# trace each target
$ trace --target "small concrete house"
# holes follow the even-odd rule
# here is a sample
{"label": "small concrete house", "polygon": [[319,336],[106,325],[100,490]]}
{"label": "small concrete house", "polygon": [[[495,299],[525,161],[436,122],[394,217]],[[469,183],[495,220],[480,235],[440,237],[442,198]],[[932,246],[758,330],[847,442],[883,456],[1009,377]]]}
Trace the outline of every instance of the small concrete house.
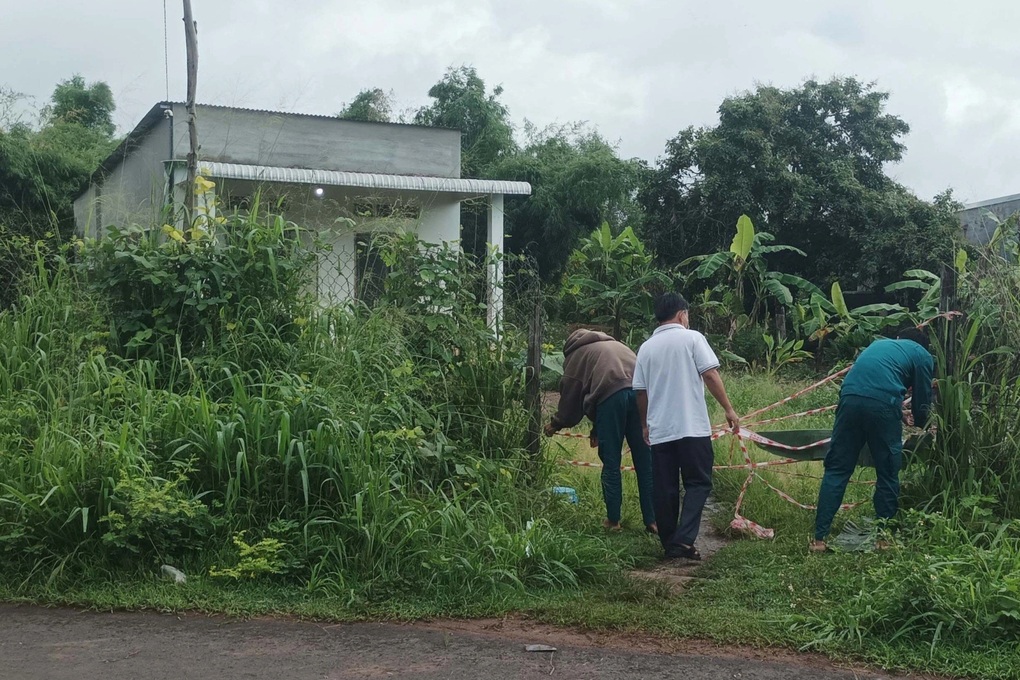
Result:
{"label": "small concrete house", "polygon": [[977,245],[985,245],[989,243],[994,234],[999,222],[1004,221],[1020,210],[1020,194],[1019,194],[968,204],[958,213],[965,236],[970,243]]}
{"label": "small concrete house", "polygon": [[[282,202],[286,218],[319,231],[334,248],[332,257],[318,263],[317,292],[324,305],[350,300],[359,289],[358,280],[371,265],[358,262],[359,244],[377,230],[399,228],[415,230],[423,241],[436,243],[460,240],[460,203],[468,199],[483,200],[488,204],[488,243],[502,251],[504,195],[530,195],[529,183],[461,178],[461,132],[454,130],[413,125],[350,121],[333,117],[205,105],[199,105],[196,112],[200,174],[214,182],[217,201],[224,209],[245,208],[258,191],[266,201]],[[166,207],[183,203],[189,141],[186,109],[182,103],[165,102],[155,105],[95,173],[87,189],[74,201],[76,228],[82,236],[99,236],[106,225],[152,224]],[[493,283],[497,285],[503,272],[492,272]],[[490,313],[498,313],[495,297]]]}

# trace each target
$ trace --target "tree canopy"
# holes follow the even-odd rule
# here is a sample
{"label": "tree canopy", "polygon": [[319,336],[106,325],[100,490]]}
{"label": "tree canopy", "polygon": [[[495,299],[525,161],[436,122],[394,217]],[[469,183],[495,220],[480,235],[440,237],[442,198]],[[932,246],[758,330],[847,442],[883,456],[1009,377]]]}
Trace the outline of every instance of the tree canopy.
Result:
{"label": "tree canopy", "polygon": [[462,136],[462,176],[472,178],[481,177],[492,164],[514,153],[517,149],[508,110],[499,98],[504,89],[499,85],[487,93],[485,83],[478,75],[475,67],[463,66],[449,69],[441,80],[429,89],[428,96],[434,101],[419,110],[414,119],[418,124],[461,130]]}
{"label": "tree canopy", "polygon": [[105,82],[99,81],[87,85],[84,78],[77,74],[69,79],[59,82],[51,96],[51,103],[44,112],[51,122],[61,121],[78,124],[88,129],[93,130],[111,137],[115,131],[112,115],[115,109],[115,104],[111,89]]}
{"label": "tree canopy", "polygon": [[384,91],[380,88],[363,89],[359,94],[336,115],[340,118],[348,120],[376,122],[391,122],[393,104],[392,99],[392,94]]}
{"label": "tree canopy", "polygon": [[[59,84],[54,91],[51,105],[43,111],[43,126],[37,129],[23,122],[22,116],[9,115],[21,101],[17,93],[5,92],[0,120],[0,259],[0,308],[12,302],[19,271],[32,264],[18,248],[18,243],[30,243],[40,240],[66,238],[73,230],[73,199],[99,164],[115,147],[109,114],[115,108],[106,83],[95,83],[86,89],[83,80],[77,76]],[[95,98],[77,99],[78,87],[98,94]]]}
{"label": "tree canopy", "polygon": [[636,220],[636,207],[631,199],[638,187],[641,169],[637,162],[621,160],[615,149],[596,132],[576,126],[534,132],[524,148],[493,166],[491,172],[493,177],[530,182],[533,189],[532,196],[524,198],[507,198],[506,213],[510,232],[506,247],[509,252],[529,253],[536,258],[542,277],[551,281],[562,272],[571,252],[582,239],[605,222],[616,233]]}
{"label": "tree canopy", "polygon": [[888,94],[851,78],[837,78],[824,83],[810,80],[792,90],[761,85],[752,92],[725,99],[719,109],[719,123],[714,127],[684,129],[666,144],[666,150],[641,191],[639,200],[647,215],[643,233],[662,259],[672,263],[722,247],[732,225],[744,212],[785,243],[807,252],[808,258],[777,256],[780,268],[822,283],[838,279],[849,285],[873,287],[895,280],[905,268],[932,265],[951,257],[953,232],[957,223],[951,212],[921,200],[886,175],[885,165],[900,160],[904,149],[902,138],[910,129],[902,119],[885,111]]}

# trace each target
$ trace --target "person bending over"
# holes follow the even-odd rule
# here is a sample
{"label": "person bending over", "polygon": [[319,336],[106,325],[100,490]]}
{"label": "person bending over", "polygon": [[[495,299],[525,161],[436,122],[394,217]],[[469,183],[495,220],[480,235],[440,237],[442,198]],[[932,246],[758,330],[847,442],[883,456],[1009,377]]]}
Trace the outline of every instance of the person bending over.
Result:
{"label": "person bending over", "polygon": [[576,426],[585,415],[594,425],[590,438],[591,445],[598,448],[598,455],[603,465],[601,480],[606,513],[603,525],[612,530],[620,530],[622,496],[621,463],[623,441],[628,441],[637,476],[641,511],[644,525],[652,534],[657,532],[652,495],[651,453],[643,437],[634,391],[631,387],[636,357],[631,349],[607,334],[581,328],[570,335],[564,345],[564,365],[558,407],[544,431],[548,437],[561,429]]}

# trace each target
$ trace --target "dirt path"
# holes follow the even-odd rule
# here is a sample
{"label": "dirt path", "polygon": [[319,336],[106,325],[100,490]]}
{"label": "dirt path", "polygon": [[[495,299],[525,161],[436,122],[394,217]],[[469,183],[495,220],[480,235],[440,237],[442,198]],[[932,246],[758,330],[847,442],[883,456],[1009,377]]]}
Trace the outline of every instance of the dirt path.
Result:
{"label": "dirt path", "polygon": [[[195,614],[101,613],[0,604],[0,680],[135,680],[228,679],[235,678],[308,680],[404,677],[501,680],[512,678],[611,678],[622,680],[653,678],[743,679],[784,680],[880,678],[886,676],[839,668],[816,656],[720,649],[691,642],[672,646],[632,637],[588,634],[518,620],[462,621],[410,624],[365,623],[332,625],[271,619],[241,620]],[[557,652],[532,653],[524,651],[526,643],[556,646]]]}
{"label": "dirt path", "polygon": [[716,529],[713,520],[714,516],[722,512],[721,508],[710,499],[706,506],[702,519],[696,544],[702,555],[702,561],[674,560],[662,561],[650,568],[630,572],[630,577],[666,584],[674,594],[678,594],[693,580],[697,580],[696,571],[717,552],[726,546],[732,540]]}

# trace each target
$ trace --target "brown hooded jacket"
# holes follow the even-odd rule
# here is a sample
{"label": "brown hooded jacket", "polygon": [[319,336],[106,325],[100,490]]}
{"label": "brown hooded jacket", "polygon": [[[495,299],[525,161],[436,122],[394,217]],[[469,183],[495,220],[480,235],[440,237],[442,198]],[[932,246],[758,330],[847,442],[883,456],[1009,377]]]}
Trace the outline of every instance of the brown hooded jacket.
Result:
{"label": "brown hooded jacket", "polygon": [[560,381],[560,396],[557,413],[551,419],[552,427],[559,429],[576,426],[585,415],[594,424],[598,404],[622,389],[631,388],[636,356],[631,349],[608,334],[580,328],[568,337],[564,346],[564,364],[563,375]]}

